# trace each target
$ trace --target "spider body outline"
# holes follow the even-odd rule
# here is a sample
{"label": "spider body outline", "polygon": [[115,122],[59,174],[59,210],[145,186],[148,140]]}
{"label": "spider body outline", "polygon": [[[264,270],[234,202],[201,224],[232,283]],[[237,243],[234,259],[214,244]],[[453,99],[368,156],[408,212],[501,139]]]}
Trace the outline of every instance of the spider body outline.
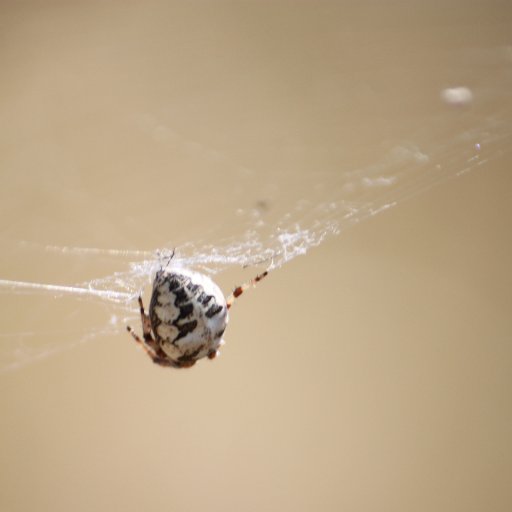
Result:
{"label": "spider body outline", "polygon": [[200,359],[206,357],[213,359],[218,356],[220,347],[224,344],[223,335],[229,320],[228,311],[238,297],[249,287],[254,286],[268,274],[268,269],[248,282],[235,288],[230,296],[226,299],[219,287],[206,275],[183,268],[166,268],[159,269],[155,276],[148,314],[146,314],[141,296],[138,299],[140,309],[143,337],[139,337],[131,327],[127,326],[128,331],[136,342],[141,346],[154,363],[164,367],[183,368],[191,367]]}

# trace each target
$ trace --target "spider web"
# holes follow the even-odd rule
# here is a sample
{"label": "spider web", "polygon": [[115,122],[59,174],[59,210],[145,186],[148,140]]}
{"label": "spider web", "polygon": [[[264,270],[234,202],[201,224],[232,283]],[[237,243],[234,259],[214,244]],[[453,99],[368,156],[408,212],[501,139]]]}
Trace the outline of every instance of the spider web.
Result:
{"label": "spider web", "polygon": [[[424,124],[428,129],[418,129],[406,138],[383,141],[368,164],[351,168],[310,169],[298,176],[291,170],[255,172],[235,164],[225,155],[192,142],[166,129],[180,146],[200,156],[209,164],[226,168],[231,180],[237,184],[237,196],[233,207],[221,209],[208,220],[218,228],[203,232],[184,243],[168,240],[162,241],[161,247],[145,250],[108,249],[53,245],[3,237],[0,241],[6,259],[48,260],[53,265],[105,266],[105,273],[76,282],[60,283],[19,279],[7,275],[0,279],[0,291],[18,312],[0,336],[0,372],[9,371],[86,342],[120,333],[128,323],[137,325],[136,296],[150,284],[154,273],[168,257],[173,248],[177,248],[173,265],[193,268],[213,276],[235,267],[262,266],[276,270],[299,256],[305,255],[328,238],[448,180],[456,179],[467,173],[486,166],[490,161],[510,151],[512,139],[512,117],[509,106],[512,81],[508,74],[501,74],[499,80],[482,85],[480,90],[472,91],[479,100],[472,115],[462,125],[446,126],[446,116],[431,115]],[[67,318],[68,322],[55,322],[55,330],[44,330],[38,322],[48,314],[57,320],[54,297],[58,302],[59,318]],[[84,303],[90,308],[91,324],[85,329],[73,320],[85,314]],[[469,99],[455,91],[443,93],[442,99],[450,103]],[[35,301],[30,319],[23,315],[23,303],[28,295]],[[153,132],[162,128],[155,119],[145,119],[145,129]],[[232,233],[225,227],[234,214],[238,221]],[[247,207],[246,197],[256,197]],[[19,330],[19,325],[30,326]]]}

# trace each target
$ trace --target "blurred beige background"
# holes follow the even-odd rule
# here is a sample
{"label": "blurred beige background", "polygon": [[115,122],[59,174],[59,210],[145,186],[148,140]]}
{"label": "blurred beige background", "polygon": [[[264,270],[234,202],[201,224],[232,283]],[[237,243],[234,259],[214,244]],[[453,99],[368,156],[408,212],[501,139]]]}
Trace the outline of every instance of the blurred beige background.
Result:
{"label": "blurred beige background", "polygon": [[[431,177],[408,202],[398,195],[396,207],[346,231],[277,270],[234,308],[222,357],[182,372],[155,368],[118,325],[110,336],[96,334],[76,344],[117,311],[111,304],[1,289],[2,351],[23,361],[24,335],[44,353],[63,351],[0,376],[1,423],[0,506],[1,511],[177,510],[376,511],[509,511],[512,506],[512,358],[511,199],[510,156],[511,10],[507,1],[409,2],[2,2],[0,113],[1,279],[70,285],[125,269],[126,259],[91,254],[71,255],[42,250],[45,245],[143,250],[201,240],[214,244],[219,236],[241,236],[246,226],[235,212],[265,200],[269,230],[302,197],[316,170],[325,187],[318,201],[337,199],[336,169],[367,168],[383,162],[388,147],[408,141],[439,151],[449,181]],[[491,146],[482,165],[459,177],[467,160],[457,136],[471,129]],[[475,94],[474,104],[453,109],[439,99],[444,87],[468,86]],[[234,266],[217,277],[225,291],[254,272]],[[488,121],[499,121],[501,139]]]}

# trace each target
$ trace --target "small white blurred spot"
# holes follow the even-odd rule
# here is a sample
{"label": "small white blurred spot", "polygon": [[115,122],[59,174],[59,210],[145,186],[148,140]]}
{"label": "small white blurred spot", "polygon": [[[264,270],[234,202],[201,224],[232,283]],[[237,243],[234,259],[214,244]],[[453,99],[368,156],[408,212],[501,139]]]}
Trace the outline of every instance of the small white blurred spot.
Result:
{"label": "small white blurred spot", "polygon": [[387,177],[382,176],[373,178],[365,177],[362,180],[363,185],[367,187],[371,187],[388,186],[392,185],[396,180],[396,177],[392,176],[388,177]]}
{"label": "small white blurred spot", "polygon": [[447,88],[441,91],[441,99],[446,103],[452,105],[459,106],[463,106],[468,105],[472,102],[473,98],[473,94],[471,90],[467,87],[457,87],[453,88]]}

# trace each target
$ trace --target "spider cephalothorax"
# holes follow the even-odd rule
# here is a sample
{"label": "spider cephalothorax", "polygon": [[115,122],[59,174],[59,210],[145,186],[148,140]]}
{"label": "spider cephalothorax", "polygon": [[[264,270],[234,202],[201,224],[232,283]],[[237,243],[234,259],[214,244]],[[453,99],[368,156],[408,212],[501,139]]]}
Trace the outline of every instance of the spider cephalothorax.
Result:
{"label": "spider cephalothorax", "polygon": [[230,296],[226,299],[217,285],[208,276],[185,269],[171,269],[163,268],[156,273],[149,309],[149,316],[145,313],[142,298],[139,296],[139,301],[143,333],[143,340],[128,326],[128,330],[136,341],[141,345],[154,362],[162,366],[181,368],[193,366],[197,360],[206,357],[213,359],[218,355],[220,346],[224,343],[222,337],[228,322],[228,310],[236,299],[250,286],[255,284],[267,275],[268,271],[263,272],[248,283],[236,288]]}

